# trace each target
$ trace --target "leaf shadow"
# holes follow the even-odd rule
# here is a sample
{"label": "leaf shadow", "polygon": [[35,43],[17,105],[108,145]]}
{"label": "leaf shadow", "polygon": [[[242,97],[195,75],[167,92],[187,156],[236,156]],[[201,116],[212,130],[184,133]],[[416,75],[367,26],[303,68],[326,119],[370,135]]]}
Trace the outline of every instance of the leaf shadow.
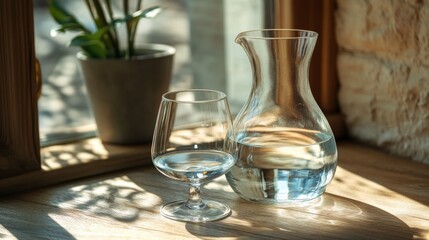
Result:
{"label": "leaf shadow", "polygon": [[[413,239],[412,230],[401,220],[389,213],[373,206],[351,199],[331,194],[324,194],[322,197],[306,205],[290,207],[284,204],[276,205],[264,205],[248,202],[244,200],[239,200],[232,204],[233,211],[232,218],[238,220],[229,220],[205,223],[201,224],[187,223],[186,227],[189,232],[200,238],[225,237],[234,237],[238,239],[258,238],[259,239],[331,239]],[[219,229],[225,231],[215,231],[212,229]],[[242,206],[233,207],[238,204]]]}

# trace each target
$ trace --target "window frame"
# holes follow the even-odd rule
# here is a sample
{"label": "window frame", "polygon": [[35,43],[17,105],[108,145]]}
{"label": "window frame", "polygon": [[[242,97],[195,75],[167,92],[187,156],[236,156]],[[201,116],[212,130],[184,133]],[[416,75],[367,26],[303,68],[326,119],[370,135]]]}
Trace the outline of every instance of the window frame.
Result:
{"label": "window frame", "polygon": [[2,35],[0,38],[0,50],[1,54],[0,63],[1,68],[0,73],[0,112],[5,113],[0,115],[0,178],[18,174],[29,171],[39,170],[41,167],[38,124],[37,97],[36,68],[36,62],[34,42],[33,19],[33,6],[32,1],[19,0],[15,1],[0,1],[0,24]]}

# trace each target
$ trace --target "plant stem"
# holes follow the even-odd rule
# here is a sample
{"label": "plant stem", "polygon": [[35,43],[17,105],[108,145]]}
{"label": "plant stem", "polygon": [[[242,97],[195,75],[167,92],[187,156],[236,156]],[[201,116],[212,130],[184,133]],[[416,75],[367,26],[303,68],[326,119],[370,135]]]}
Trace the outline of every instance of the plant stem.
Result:
{"label": "plant stem", "polygon": [[[110,20],[111,23],[113,23],[114,19],[113,12],[111,4],[111,1],[109,0],[105,0],[105,4],[106,4]],[[119,49],[119,42],[116,26],[112,26],[113,28],[113,32],[115,40],[116,38],[116,42],[117,44]]]}
{"label": "plant stem", "polygon": [[106,4],[109,16],[110,21],[112,22],[114,20],[113,15],[113,11],[111,5],[111,1],[109,0],[105,0],[105,4]]}
{"label": "plant stem", "polygon": [[[135,48],[134,43],[135,45],[135,37],[137,30],[138,24],[140,21],[140,19],[137,20],[132,22],[132,24],[130,28],[130,43],[132,55],[134,55]],[[141,8],[142,4],[142,0],[138,0],[137,3],[136,7],[136,11],[139,11]]]}
{"label": "plant stem", "polygon": [[90,1],[91,0],[85,0],[85,2],[89,11],[94,22],[97,24],[96,16],[95,14],[95,10],[94,10],[92,5]]}
{"label": "plant stem", "polygon": [[92,0],[93,6],[94,8],[93,12],[94,14],[92,15],[96,24],[99,29],[105,27],[109,28],[107,32],[106,31],[107,37],[105,42],[113,51],[113,55],[118,58],[120,57],[120,53],[117,41],[113,38],[112,32],[108,23],[105,16],[103,9],[99,0]]}
{"label": "plant stem", "polygon": [[138,0],[137,3],[136,7],[136,11],[140,10],[141,9],[142,1],[143,0]]}
{"label": "plant stem", "polygon": [[[131,58],[132,54],[132,50],[131,41],[130,37],[131,25],[130,21],[126,21],[126,25],[127,41],[127,45],[126,58]],[[128,0],[123,0],[123,5],[124,17],[127,18],[129,17],[129,7]]]}

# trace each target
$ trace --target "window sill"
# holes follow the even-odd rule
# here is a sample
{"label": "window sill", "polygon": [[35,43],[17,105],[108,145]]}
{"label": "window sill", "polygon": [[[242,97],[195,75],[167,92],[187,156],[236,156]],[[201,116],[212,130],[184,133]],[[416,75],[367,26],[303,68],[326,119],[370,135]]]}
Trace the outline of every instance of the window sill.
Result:
{"label": "window sill", "polygon": [[[0,179],[0,196],[56,184],[67,181],[123,169],[151,164],[150,153],[150,143],[139,145],[116,145],[103,143],[97,138],[91,138],[86,140],[78,141],[67,144],[59,144],[41,148],[41,160],[42,164],[41,169],[31,171],[14,176]],[[333,128],[334,133],[337,138],[342,138],[345,134],[345,130],[343,118],[341,114],[328,114],[327,118]]]}
{"label": "window sill", "polygon": [[118,170],[150,164],[150,144],[128,146],[104,144],[97,137],[73,143],[49,146],[41,149],[41,153],[42,165],[40,170],[32,171],[20,174],[16,176],[0,179],[0,195],[4,195],[56,184],[63,182]]}
{"label": "window sill", "polygon": [[[78,141],[66,144],[59,144],[41,148],[41,160],[42,164],[41,169],[31,171],[10,177],[0,178],[0,196],[56,184],[67,181],[123,169],[151,164],[150,153],[150,143],[139,145],[116,145],[103,143],[97,138],[91,138],[86,140]],[[337,139],[345,136],[345,128],[342,114],[326,114],[328,120]]]}

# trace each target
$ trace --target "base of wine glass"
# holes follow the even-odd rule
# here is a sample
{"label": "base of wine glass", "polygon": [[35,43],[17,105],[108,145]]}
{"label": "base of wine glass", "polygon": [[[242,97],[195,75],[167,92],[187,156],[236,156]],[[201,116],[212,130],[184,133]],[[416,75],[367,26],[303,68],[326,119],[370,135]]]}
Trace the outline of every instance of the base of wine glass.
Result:
{"label": "base of wine glass", "polygon": [[217,202],[218,201],[204,200],[203,203],[204,203],[202,207],[197,209],[190,208],[186,206],[186,199],[181,201],[177,201],[163,205],[161,208],[161,213],[163,216],[174,220],[190,222],[205,222],[219,220],[225,218],[231,214],[231,210],[227,205]]}

